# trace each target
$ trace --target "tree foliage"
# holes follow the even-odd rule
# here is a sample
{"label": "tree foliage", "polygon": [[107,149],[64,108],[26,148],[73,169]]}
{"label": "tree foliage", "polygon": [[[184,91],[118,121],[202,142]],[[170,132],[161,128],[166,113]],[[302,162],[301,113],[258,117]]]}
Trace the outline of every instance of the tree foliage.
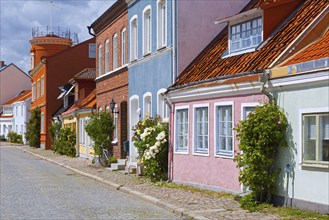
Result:
{"label": "tree foliage", "polygon": [[255,112],[249,114],[246,120],[240,122],[235,129],[237,132],[237,138],[239,141],[239,148],[241,152],[235,159],[238,168],[241,168],[239,180],[242,184],[250,189],[253,193],[257,202],[270,202],[272,194],[276,191],[275,183],[279,170],[273,167],[279,148],[287,146],[286,137],[286,131],[288,124],[286,116],[282,109],[273,102],[269,103],[263,103],[259,106],[257,106]]}
{"label": "tree foliage", "polygon": [[41,120],[41,111],[39,107],[37,107],[31,111],[31,116],[29,120],[26,125],[26,131],[25,135],[26,139],[29,143],[29,146],[39,148],[40,146],[40,138]]}
{"label": "tree foliage", "polygon": [[112,151],[112,144],[114,127],[114,123],[112,114],[108,112],[102,112],[92,115],[91,117],[88,121],[85,127],[85,129],[90,138],[93,140],[94,144],[95,155],[99,155],[103,152],[102,151],[103,148],[108,149],[111,153]]}

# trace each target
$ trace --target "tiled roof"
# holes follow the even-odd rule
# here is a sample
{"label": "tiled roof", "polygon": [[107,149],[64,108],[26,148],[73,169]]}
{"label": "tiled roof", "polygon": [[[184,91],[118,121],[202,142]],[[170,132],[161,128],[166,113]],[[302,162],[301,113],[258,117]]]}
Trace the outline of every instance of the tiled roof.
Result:
{"label": "tiled roof", "polygon": [[3,115],[5,116],[0,116],[0,118],[12,118],[14,116],[12,115]]}
{"label": "tiled roof", "polygon": [[95,79],[96,77],[96,69],[94,68],[87,68],[83,70],[74,76],[73,79]]}
{"label": "tiled roof", "polygon": [[284,63],[280,66],[286,66],[290,65],[304,62],[308,61],[315,60],[327,57],[329,57],[329,30],[327,30],[325,34],[324,34],[316,41],[309,45],[303,50],[302,50]]}
{"label": "tiled roof", "polygon": [[62,115],[67,115],[73,112],[79,108],[75,105],[77,104],[74,104],[64,112],[63,111]]}
{"label": "tiled roof", "polygon": [[32,94],[31,90],[24,90],[26,91],[22,91],[19,95],[12,99],[4,103],[3,105],[9,105],[19,101],[24,101],[31,97],[32,95]]}
{"label": "tiled roof", "polygon": [[[325,1],[305,0],[297,10],[295,14],[271,37],[267,41],[260,49],[255,51],[225,58],[221,58],[224,53],[228,50],[228,39],[227,28],[225,28],[195,60],[186,70],[182,72],[176,82],[169,90],[199,83],[207,82],[207,80],[219,78],[225,76],[231,76],[235,74],[261,71],[269,67],[287,47],[290,44],[300,35],[304,28],[308,26],[324,9],[329,4]],[[275,2],[275,0],[258,0],[252,8],[256,8],[264,6],[267,2]]]}

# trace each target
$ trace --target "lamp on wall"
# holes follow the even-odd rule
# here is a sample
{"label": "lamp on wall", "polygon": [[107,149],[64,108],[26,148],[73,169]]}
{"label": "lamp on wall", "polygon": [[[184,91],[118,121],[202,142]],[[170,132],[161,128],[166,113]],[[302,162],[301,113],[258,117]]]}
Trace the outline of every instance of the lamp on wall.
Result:
{"label": "lamp on wall", "polygon": [[110,103],[110,107],[112,111],[112,114],[116,113],[114,114],[119,114],[119,111],[114,111],[115,109],[116,104],[113,98],[112,97],[112,101]]}

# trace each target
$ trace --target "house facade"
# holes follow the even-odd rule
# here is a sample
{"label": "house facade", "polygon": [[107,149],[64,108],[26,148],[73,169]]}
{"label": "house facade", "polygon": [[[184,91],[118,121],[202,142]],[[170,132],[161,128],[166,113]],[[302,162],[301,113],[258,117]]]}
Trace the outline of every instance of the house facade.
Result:
{"label": "house facade", "polygon": [[[311,210],[316,210],[328,214],[329,200],[329,104],[329,58],[328,54],[329,42],[329,32],[327,28],[328,14],[323,13],[314,24],[316,24],[304,39],[298,45],[302,50],[296,53],[291,57],[276,67],[272,68],[269,72],[270,76],[269,87],[268,89],[277,100],[278,105],[282,107],[285,111],[290,125],[288,132],[289,148],[282,149],[278,157],[277,166],[286,171],[282,175],[278,185],[279,190],[276,199],[277,203],[294,207]],[[284,198],[288,195],[288,199]]]}
{"label": "house facade", "polygon": [[173,79],[172,38],[172,6],[174,1],[162,0],[158,1],[148,0],[128,1],[129,43],[129,63],[128,67],[129,71],[129,100],[128,104],[129,108],[129,128],[130,148],[129,150],[130,158],[137,157],[137,152],[131,140],[133,135],[132,130],[139,120],[143,118],[148,114],[151,116],[160,115],[162,118],[169,117],[168,107],[166,106],[163,95],[167,87],[173,83]]}
{"label": "house facade", "polygon": [[18,134],[22,134],[23,142],[26,143],[25,135],[26,129],[26,122],[29,120],[30,116],[30,112],[29,112],[31,104],[31,90],[25,90],[27,91],[23,91],[15,97],[9,100],[2,105],[3,111],[1,115],[0,116],[0,135],[7,139],[8,132],[12,131]]}
{"label": "house facade", "polygon": [[311,1],[282,1],[272,2],[259,0],[251,2],[237,15],[215,21],[218,25],[226,22],[227,26],[181,74],[173,86],[168,88],[166,96],[172,105],[171,120],[170,168],[170,177],[173,181],[230,191],[241,192],[243,188],[238,181],[239,170],[233,160],[239,151],[234,126],[241,120],[245,119],[246,115],[253,110],[257,103],[267,101],[271,97],[265,90],[265,82],[263,72],[281,62],[287,57],[287,52],[294,48],[296,38],[282,38],[282,33],[289,33],[300,37],[304,36],[303,28],[311,24],[324,9],[326,5],[316,4]]}
{"label": "house facade", "polygon": [[[30,90],[31,88],[31,78],[19,68],[14,64],[5,65],[4,61],[0,61],[0,105],[1,105],[14,97],[24,90]],[[14,84],[9,82],[15,82]]]}
{"label": "house facade", "polygon": [[57,99],[58,95],[58,88],[66,83],[77,73],[86,68],[91,68],[95,67],[95,39],[92,38],[76,45],[72,46],[72,40],[65,35],[56,35],[52,34],[44,35],[41,32],[39,35],[34,37],[30,42],[32,46],[30,51],[31,53],[31,69],[30,74],[32,77],[32,103],[31,110],[38,106],[41,110],[41,133],[40,137],[41,147],[47,149],[51,148],[50,137],[48,134],[48,128],[53,118],[53,114],[59,109],[62,104],[61,100]]}
{"label": "house facade", "polygon": [[[118,0],[105,12],[95,21],[91,24],[91,28],[94,30],[96,37],[97,52],[96,63],[96,75],[97,111],[107,111],[112,112],[114,119],[115,130],[114,128],[112,147],[113,145],[113,155],[119,159],[126,159],[127,153],[124,149],[123,143],[128,139],[128,84],[128,38],[129,29],[128,24],[128,11],[126,2],[123,0]],[[111,102],[114,107],[115,108],[111,109]]]}

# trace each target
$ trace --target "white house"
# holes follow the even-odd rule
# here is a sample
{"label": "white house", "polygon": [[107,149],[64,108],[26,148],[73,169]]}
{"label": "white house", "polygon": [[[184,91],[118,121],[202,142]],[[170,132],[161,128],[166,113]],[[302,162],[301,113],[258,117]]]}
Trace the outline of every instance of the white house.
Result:
{"label": "white house", "polygon": [[17,96],[6,102],[2,105],[3,109],[3,111],[1,115],[0,116],[0,135],[2,135],[6,138],[7,138],[8,132],[13,131],[17,133],[22,135],[24,143],[26,144],[25,134],[26,130],[26,123],[29,119],[30,118],[30,114],[29,110],[31,105],[31,97],[32,95],[31,90],[27,90],[19,93]]}

